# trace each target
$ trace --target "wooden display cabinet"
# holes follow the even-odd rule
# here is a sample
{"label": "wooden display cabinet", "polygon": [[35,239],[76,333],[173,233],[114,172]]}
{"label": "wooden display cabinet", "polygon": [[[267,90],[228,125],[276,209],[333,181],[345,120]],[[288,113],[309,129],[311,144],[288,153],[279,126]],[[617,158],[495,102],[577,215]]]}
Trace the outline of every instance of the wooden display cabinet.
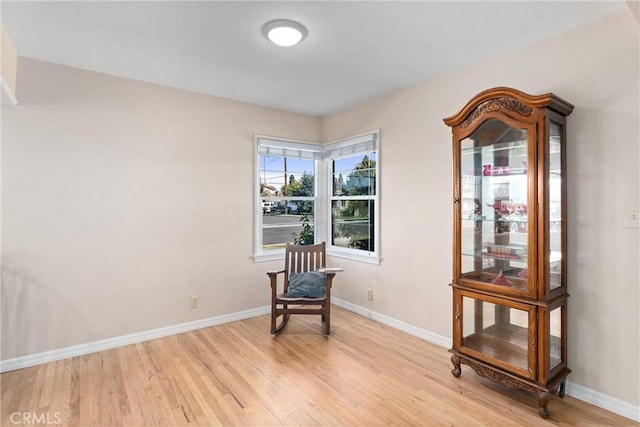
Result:
{"label": "wooden display cabinet", "polygon": [[552,94],[532,96],[514,89],[499,87],[479,93],[455,115],[444,120],[453,132],[454,209],[453,299],[453,322],[452,375],[461,376],[461,364],[466,364],[482,375],[510,387],[531,391],[536,395],[539,415],[548,418],[547,405],[551,394],[557,393],[563,398],[566,378],[570,371],[567,366],[567,338],[566,225],[566,117],[573,111],[573,105]]}

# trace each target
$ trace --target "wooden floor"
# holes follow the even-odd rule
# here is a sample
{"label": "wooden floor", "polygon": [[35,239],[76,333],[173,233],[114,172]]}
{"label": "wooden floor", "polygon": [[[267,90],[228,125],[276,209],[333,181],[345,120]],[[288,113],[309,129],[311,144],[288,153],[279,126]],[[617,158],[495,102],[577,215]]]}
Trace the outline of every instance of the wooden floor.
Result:
{"label": "wooden floor", "polygon": [[550,419],[544,420],[537,415],[535,399],[528,393],[510,390],[481,378],[464,365],[461,378],[453,378],[448,350],[336,307],[332,315],[332,335],[327,339],[321,332],[318,316],[293,316],[282,334],[274,338],[269,333],[269,316],[263,316],[2,374],[1,379],[1,426],[12,426],[17,421],[38,421],[44,425],[100,426],[145,425],[153,426],[210,425],[268,426],[273,425],[325,425],[514,426],[577,425],[602,426],[639,425],[631,421],[568,396],[563,399],[553,396],[549,405]]}

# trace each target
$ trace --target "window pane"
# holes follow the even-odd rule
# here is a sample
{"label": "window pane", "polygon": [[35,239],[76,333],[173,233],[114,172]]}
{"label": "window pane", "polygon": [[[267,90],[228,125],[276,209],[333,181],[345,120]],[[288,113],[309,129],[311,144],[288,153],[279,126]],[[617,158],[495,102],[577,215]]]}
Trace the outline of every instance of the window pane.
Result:
{"label": "window pane", "polygon": [[375,195],[376,165],[376,152],[372,152],[365,154],[361,154],[354,156],[333,160],[332,170],[333,176],[333,196],[340,196],[363,195]]}
{"label": "window pane", "polygon": [[263,250],[282,248],[286,242],[296,242],[302,244],[313,244],[314,205],[314,201],[283,201],[273,202],[263,198],[263,212],[262,221],[263,225],[262,234]]}
{"label": "window pane", "polygon": [[297,158],[277,157],[261,155],[259,161],[259,174],[260,194],[263,196],[315,196],[315,161]]}
{"label": "window pane", "polygon": [[358,249],[368,251],[374,251],[375,246],[374,237],[374,201],[370,200],[340,200],[332,202],[332,244],[341,247]]}

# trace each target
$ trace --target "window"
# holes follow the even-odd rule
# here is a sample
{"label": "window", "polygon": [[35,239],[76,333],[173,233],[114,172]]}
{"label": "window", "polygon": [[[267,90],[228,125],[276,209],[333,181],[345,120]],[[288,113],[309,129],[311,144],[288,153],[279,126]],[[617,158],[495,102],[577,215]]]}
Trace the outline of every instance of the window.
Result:
{"label": "window", "polygon": [[256,141],[257,153],[257,175],[258,179],[256,211],[256,259],[270,259],[281,256],[286,242],[293,241],[303,244],[313,243],[315,239],[314,232],[316,225],[318,198],[317,174],[321,151],[321,145],[257,137]]}
{"label": "window", "polygon": [[330,224],[328,230],[328,249],[336,254],[365,261],[378,262],[378,236],[379,232],[378,217],[378,171],[379,165],[377,151],[378,132],[374,132],[327,145],[324,149],[325,164],[328,169],[329,181],[328,204]]}
{"label": "window", "polygon": [[256,136],[256,203],[255,260],[281,259],[285,243],[291,241],[303,244],[310,244],[316,241],[326,241],[328,254],[377,263],[379,250],[378,190],[379,163],[377,149],[378,131],[324,145]]}

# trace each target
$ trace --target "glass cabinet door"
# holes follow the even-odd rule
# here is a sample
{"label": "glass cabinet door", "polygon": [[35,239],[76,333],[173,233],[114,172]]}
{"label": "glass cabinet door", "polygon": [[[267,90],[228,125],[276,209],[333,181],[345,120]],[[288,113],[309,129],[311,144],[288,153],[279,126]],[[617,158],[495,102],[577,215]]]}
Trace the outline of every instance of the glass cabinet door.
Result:
{"label": "glass cabinet door", "polygon": [[461,350],[465,353],[528,378],[535,378],[536,373],[535,354],[535,339],[530,338],[536,336],[536,307],[464,291],[460,291],[462,313]]}
{"label": "glass cabinet door", "polygon": [[477,284],[529,294],[534,291],[530,284],[528,267],[530,222],[528,185],[529,179],[529,133],[527,129],[516,128],[498,119],[489,119],[468,137],[460,141],[460,246],[460,282],[472,287]]}
{"label": "glass cabinet door", "polygon": [[548,336],[549,346],[549,367],[550,373],[564,362],[563,335],[563,314],[564,306],[560,306],[550,311],[549,316],[549,332]]}
{"label": "glass cabinet door", "polygon": [[549,137],[547,145],[547,157],[546,192],[547,196],[546,205],[548,222],[546,228],[546,239],[547,243],[546,254],[546,264],[547,268],[546,275],[546,283],[549,290],[553,291],[564,286],[564,263],[562,259],[564,235],[564,215],[563,211],[564,205],[562,197],[563,193],[563,178],[562,174],[563,166],[563,126],[552,121],[548,124],[549,132]]}
{"label": "glass cabinet door", "polygon": [[548,381],[566,368],[567,364],[566,338],[567,306],[567,299],[562,299],[552,305],[540,308],[540,326],[542,331],[545,331],[546,336],[540,347],[541,352],[540,357],[540,370],[539,374],[543,379]]}

